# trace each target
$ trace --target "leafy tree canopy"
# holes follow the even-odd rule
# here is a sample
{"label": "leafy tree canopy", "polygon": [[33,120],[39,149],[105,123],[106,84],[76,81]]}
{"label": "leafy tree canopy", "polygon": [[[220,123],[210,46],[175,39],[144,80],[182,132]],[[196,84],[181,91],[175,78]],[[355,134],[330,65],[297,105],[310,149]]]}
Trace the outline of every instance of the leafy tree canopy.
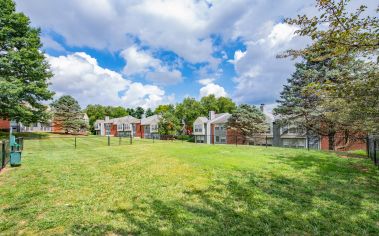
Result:
{"label": "leafy tree canopy", "polygon": [[[371,16],[367,14],[367,6],[362,5],[354,12],[347,11],[350,0],[316,0],[316,6],[321,14],[318,16],[310,16],[304,15],[291,19],[286,19],[287,23],[298,26],[300,28],[295,32],[302,36],[307,36],[314,40],[314,44],[310,47],[302,50],[290,50],[283,56],[306,56],[312,51],[322,52],[311,60],[323,60],[329,58],[344,56],[352,53],[365,56],[372,56],[378,53],[379,43],[379,20],[377,16]],[[379,11],[379,6],[376,10],[377,14]],[[374,9],[368,9],[374,11]]]}
{"label": "leafy tree canopy", "polygon": [[178,118],[171,112],[164,112],[158,124],[158,130],[159,134],[164,135],[176,135],[180,130],[180,123]]}
{"label": "leafy tree canopy", "polygon": [[30,19],[22,13],[15,12],[15,3],[11,0],[0,0],[0,92],[0,117],[28,123],[39,121],[44,121],[49,117],[46,113],[46,106],[41,102],[52,99],[53,93],[48,89],[49,79],[53,75],[49,70],[49,65],[45,59],[44,54],[40,49],[42,45],[40,41],[40,30],[30,26]]}

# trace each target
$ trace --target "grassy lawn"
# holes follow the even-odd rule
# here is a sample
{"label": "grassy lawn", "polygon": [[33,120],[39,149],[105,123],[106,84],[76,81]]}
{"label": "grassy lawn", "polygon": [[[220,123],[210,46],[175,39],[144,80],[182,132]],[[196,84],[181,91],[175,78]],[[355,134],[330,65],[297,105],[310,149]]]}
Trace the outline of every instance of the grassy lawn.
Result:
{"label": "grassy lawn", "polygon": [[86,137],[78,139],[78,149],[73,149],[73,138],[56,138],[25,141],[23,164],[18,168],[8,168],[0,174],[0,234],[35,234],[122,235],[126,234],[225,235],[289,234],[294,235],[379,235],[379,171],[368,159],[341,158],[329,153],[293,149],[218,145],[207,145],[166,141],[152,143],[151,140],[135,141],[132,146],[125,142],[119,145],[117,139],[112,140],[112,147],[107,147],[105,138]]}

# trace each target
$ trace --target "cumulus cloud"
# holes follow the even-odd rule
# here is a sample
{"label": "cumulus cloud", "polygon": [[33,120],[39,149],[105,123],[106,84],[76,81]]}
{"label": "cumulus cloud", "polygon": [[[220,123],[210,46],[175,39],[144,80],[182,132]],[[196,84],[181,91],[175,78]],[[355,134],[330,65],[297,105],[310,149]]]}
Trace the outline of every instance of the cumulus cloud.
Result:
{"label": "cumulus cloud", "polygon": [[178,70],[173,68],[171,69],[167,66],[159,59],[153,57],[148,51],[138,50],[137,46],[134,45],[122,51],[120,55],[123,57],[126,62],[126,64],[123,69],[123,73],[128,76],[139,74],[143,75],[147,80],[159,85],[169,85],[176,84],[182,81],[182,73]]}
{"label": "cumulus cloud", "polygon": [[[301,38],[297,37],[294,33],[296,29],[284,23],[274,24],[271,22],[265,25],[267,26],[271,25],[270,30],[264,29],[265,33],[257,40],[246,43],[247,48],[242,57],[239,57],[239,60],[235,60],[234,65],[237,75],[234,79],[235,85],[235,90],[233,95],[238,102],[248,102],[257,104],[262,103],[274,103],[278,98],[283,85],[294,70],[294,61],[287,59],[277,59],[276,55],[288,48],[297,48],[304,47],[306,42]],[[242,55],[236,52],[236,55]]]}
{"label": "cumulus cloud", "polygon": [[69,55],[56,57],[47,55],[47,59],[51,66],[51,70],[55,74],[51,80],[51,88],[55,91],[57,96],[68,94],[76,98],[83,107],[89,104],[118,105],[132,107],[140,106],[145,107],[154,107],[162,103],[165,103],[172,98],[165,95],[165,91],[154,85],[147,85],[130,81],[123,78],[121,74],[111,70],[103,68],[99,66],[96,59],[83,52],[78,52]]}
{"label": "cumulus cloud", "polygon": [[203,86],[200,90],[200,97],[202,97],[207,96],[212,94],[216,96],[214,97],[227,97],[228,95],[225,90],[224,88],[217,84],[213,83],[208,83],[207,85]]}

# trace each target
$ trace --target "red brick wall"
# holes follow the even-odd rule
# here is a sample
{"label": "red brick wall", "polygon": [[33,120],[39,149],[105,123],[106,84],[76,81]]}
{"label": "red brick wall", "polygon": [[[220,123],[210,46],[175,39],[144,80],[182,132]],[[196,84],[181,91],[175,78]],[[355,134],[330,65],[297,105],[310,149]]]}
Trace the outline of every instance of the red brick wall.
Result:
{"label": "red brick wall", "polygon": [[136,137],[142,137],[142,131],[141,130],[142,128],[140,123],[136,123]]}
{"label": "red brick wall", "polygon": [[0,130],[2,129],[6,130],[5,129],[7,130],[10,129],[10,121],[8,120],[1,120],[0,118]]}
{"label": "red brick wall", "polygon": [[[337,133],[335,136],[335,150],[340,151],[360,150],[366,150],[367,146],[364,140],[358,140],[350,141],[350,143],[346,145],[345,142],[345,138],[343,134],[341,133]],[[322,136],[321,141],[321,149],[324,150],[328,150],[329,148],[329,140],[328,136]]]}
{"label": "red brick wall", "polygon": [[111,129],[111,135],[113,136],[117,136],[117,125],[112,124]]}
{"label": "red brick wall", "polygon": [[228,128],[230,129],[227,129],[227,144],[236,144],[236,143],[241,145],[242,144],[246,144],[246,141],[244,136],[240,134],[241,133],[236,130],[232,129]]}

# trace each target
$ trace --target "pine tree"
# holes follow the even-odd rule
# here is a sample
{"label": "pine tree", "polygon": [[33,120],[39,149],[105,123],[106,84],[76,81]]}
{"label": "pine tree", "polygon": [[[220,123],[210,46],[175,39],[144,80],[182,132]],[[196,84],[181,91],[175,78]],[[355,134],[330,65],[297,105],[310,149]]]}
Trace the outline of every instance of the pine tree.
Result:
{"label": "pine tree", "polygon": [[54,125],[61,127],[65,133],[76,133],[83,129],[88,128],[83,118],[83,114],[80,107],[79,103],[72,97],[67,95],[61,97],[57,100],[52,103],[51,106],[53,109],[54,121]]}

